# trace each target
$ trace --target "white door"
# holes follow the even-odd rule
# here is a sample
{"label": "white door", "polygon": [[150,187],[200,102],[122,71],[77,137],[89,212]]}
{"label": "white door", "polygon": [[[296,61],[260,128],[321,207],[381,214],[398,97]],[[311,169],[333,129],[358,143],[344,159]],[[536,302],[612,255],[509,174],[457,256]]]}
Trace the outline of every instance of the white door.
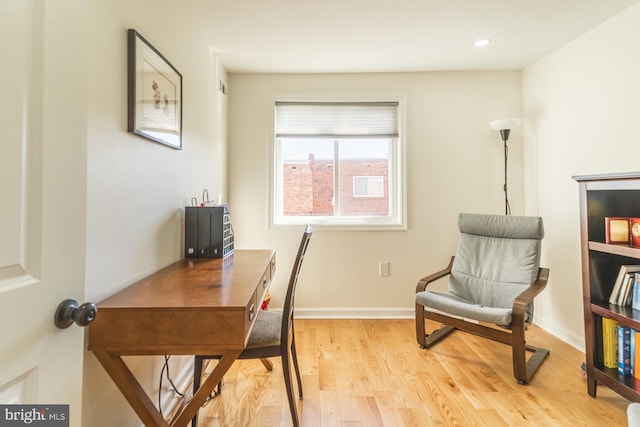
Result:
{"label": "white door", "polygon": [[59,303],[67,297],[84,303],[86,168],[86,52],[84,48],[86,29],[75,25],[84,15],[81,0],[0,0],[0,170],[0,404],[69,404],[71,426],[80,426],[84,329],[75,325],[67,329],[57,329],[54,324],[54,314]]}

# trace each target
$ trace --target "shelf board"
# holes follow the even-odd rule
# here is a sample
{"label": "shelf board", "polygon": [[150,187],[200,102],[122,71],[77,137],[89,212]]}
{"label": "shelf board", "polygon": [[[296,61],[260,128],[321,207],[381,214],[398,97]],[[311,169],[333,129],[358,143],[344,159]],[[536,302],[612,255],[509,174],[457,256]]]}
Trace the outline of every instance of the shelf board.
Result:
{"label": "shelf board", "polygon": [[616,320],[622,325],[631,327],[636,330],[640,331],[640,311],[632,309],[630,306],[621,306],[602,301],[593,300],[591,304],[591,312],[598,315]]}
{"label": "shelf board", "polygon": [[589,241],[589,249],[600,252],[623,256],[631,258],[635,258],[640,259],[640,248],[633,247],[626,245],[600,243],[602,242]]}
{"label": "shelf board", "polygon": [[618,374],[617,369],[613,368],[607,368],[601,365],[596,364],[593,371],[595,379],[600,383],[610,388],[631,401],[640,402],[640,381],[632,376],[629,375],[625,376]]}

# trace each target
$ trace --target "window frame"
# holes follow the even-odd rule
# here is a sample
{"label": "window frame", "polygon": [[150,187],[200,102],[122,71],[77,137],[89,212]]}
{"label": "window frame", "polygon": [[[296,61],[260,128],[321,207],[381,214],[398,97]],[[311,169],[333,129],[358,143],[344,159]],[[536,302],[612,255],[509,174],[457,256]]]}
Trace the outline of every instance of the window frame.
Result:
{"label": "window frame", "polygon": [[[278,97],[272,100],[272,125],[270,141],[269,196],[270,215],[269,226],[275,228],[311,224],[323,229],[350,230],[407,230],[406,190],[405,137],[405,100],[403,95],[390,98],[380,99],[333,99],[329,100],[316,98],[294,99]],[[398,128],[398,138],[391,138],[389,170],[389,196],[390,216],[284,216],[283,211],[283,202],[281,196],[283,192],[282,171],[282,147],[278,140],[275,127],[276,101],[293,102],[339,102],[356,103],[397,102]]]}

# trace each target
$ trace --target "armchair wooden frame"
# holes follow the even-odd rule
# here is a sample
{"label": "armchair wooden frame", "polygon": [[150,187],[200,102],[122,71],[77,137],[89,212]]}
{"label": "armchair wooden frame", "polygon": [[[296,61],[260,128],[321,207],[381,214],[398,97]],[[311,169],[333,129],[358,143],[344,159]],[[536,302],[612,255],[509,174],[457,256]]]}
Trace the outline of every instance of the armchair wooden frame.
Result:
{"label": "armchair wooden frame", "polygon": [[[549,350],[532,346],[526,344],[525,337],[526,324],[525,320],[526,308],[533,300],[547,285],[549,269],[545,268],[539,268],[536,281],[519,295],[515,298],[512,308],[512,323],[508,329],[499,329],[495,326],[469,322],[457,317],[453,317],[426,309],[423,305],[416,303],[416,336],[418,344],[424,349],[429,347],[456,329],[482,336],[486,338],[512,346],[513,373],[519,384],[527,384],[549,353]],[[450,274],[455,257],[451,257],[449,264],[446,268],[421,279],[416,286],[416,293],[425,291],[430,284]],[[426,333],[425,323],[427,319],[439,322],[443,325],[431,333]],[[534,352],[527,362],[526,351]]]}

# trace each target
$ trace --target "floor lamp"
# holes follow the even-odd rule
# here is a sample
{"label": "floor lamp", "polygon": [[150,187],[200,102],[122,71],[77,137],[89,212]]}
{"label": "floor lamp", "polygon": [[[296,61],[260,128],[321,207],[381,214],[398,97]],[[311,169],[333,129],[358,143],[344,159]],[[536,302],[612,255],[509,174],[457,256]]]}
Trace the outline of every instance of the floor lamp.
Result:
{"label": "floor lamp", "polygon": [[500,131],[501,138],[504,144],[504,183],[505,205],[505,215],[510,215],[511,211],[508,198],[507,176],[508,150],[507,141],[508,141],[511,129],[512,129],[520,125],[522,119],[516,118],[506,118],[492,121],[489,124],[492,129]]}

